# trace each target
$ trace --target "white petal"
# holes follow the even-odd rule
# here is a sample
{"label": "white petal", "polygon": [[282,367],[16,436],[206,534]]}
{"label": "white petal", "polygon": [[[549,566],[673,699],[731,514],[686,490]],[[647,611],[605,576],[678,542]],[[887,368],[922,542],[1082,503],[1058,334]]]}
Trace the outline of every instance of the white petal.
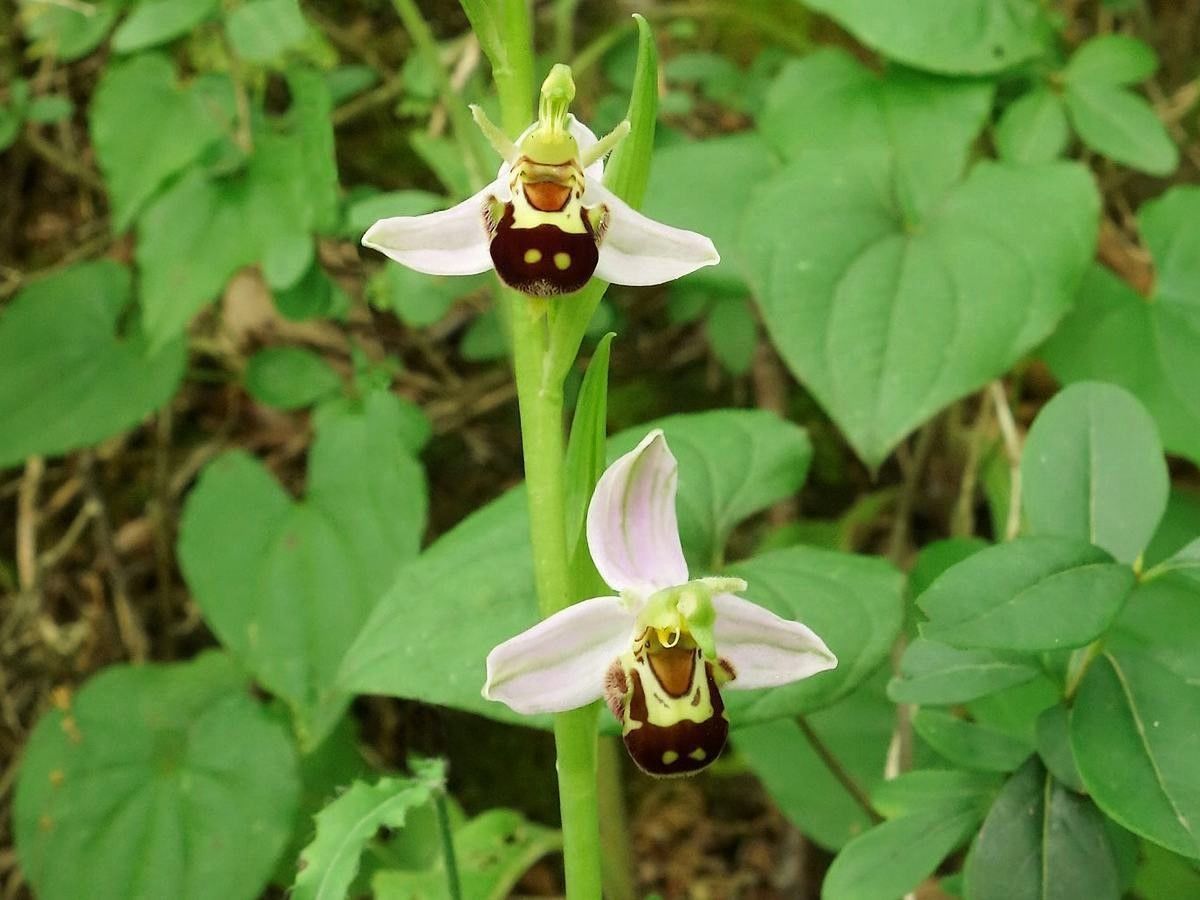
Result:
{"label": "white petal", "polygon": [[630,285],[654,285],[677,279],[700,268],[720,263],[720,257],[711,240],[704,235],[662,224],[639,213],[598,182],[588,179],[583,201],[586,206],[605,205],[609,212],[607,227],[599,249],[599,261],[595,276],[611,283]]}
{"label": "white petal", "polygon": [[504,703],[517,712],[526,715],[563,711],[583,706],[599,698],[603,692],[605,671],[630,645],[635,618],[618,597],[599,597],[577,603],[555,614],[493,649],[487,659],[487,681],[483,690],[484,697]]}
{"label": "white petal", "polygon": [[736,677],[728,685],[728,689],[751,689],[777,686],[806,678],[819,672],[837,667],[837,659],[821,639],[812,630],[797,622],[783,619],[765,608],[731,594],[719,594],[713,600],[717,616],[714,629],[717,653],[732,664]]}
{"label": "white petal", "polygon": [[654,430],[633,450],[615,461],[600,478],[588,509],[587,538],[590,552],[600,576],[616,591],[628,591],[644,599],[656,590],[687,583],[688,569],[681,547],[676,516],[677,461],[671,453],[661,430]]}
{"label": "white petal", "polygon": [[468,275],[488,271],[493,267],[484,220],[484,207],[490,197],[507,198],[510,193],[505,181],[499,179],[474,195],[450,209],[421,216],[396,217],[379,220],[367,231],[362,240],[363,245],[378,250],[394,260],[419,272],[438,275]]}

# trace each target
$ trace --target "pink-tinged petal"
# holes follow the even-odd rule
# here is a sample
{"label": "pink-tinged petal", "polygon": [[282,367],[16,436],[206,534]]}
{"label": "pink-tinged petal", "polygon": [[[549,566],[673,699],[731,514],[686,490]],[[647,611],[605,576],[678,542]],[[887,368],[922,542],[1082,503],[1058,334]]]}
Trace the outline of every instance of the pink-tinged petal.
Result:
{"label": "pink-tinged petal", "polygon": [[482,692],[486,698],[503,702],[518,713],[529,715],[564,711],[585,705],[603,696],[605,672],[613,661],[630,647],[634,618],[618,597],[599,597],[577,603],[555,614],[493,649],[487,659],[487,681]]}
{"label": "pink-tinged petal", "polygon": [[610,283],[639,286],[660,284],[679,278],[705,266],[715,265],[720,262],[720,257],[710,238],[698,233],[673,227],[656,221],[633,209],[596,181],[588,178],[583,203],[590,208],[600,204],[608,209],[605,232],[599,248],[599,260],[594,276]]}
{"label": "pink-tinged petal", "polygon": [[657,590],[687,583],[688,570],[680,542],[675,507],[677,480],[677,463],[660,429],[646,436],[637,447],[614,462],[601,476],[590,504],[587,519],[587,539],[590,552],[600,576],[616,591],[632,593],[644,599]]}
{"label": "pink-tinged petal", "polygon": [[718,594],[713,601],[716,612],[715,635],[717,654],[731,663],[736,677],[728,685],[729,689],[751,689],[777,686],[802,679],[837,666],[837,659],[821,639],[812,630],[797,622],[784,619],[763,607],[731,594]]}
{"label": "pink-tinged petal", "polygon": [[488,271],[493,267],[484,217],[485,206],[492,196],[502,200],[510,195],[506,180],[499,179],[478,193],[449,209],[421,216],[404,216],[379,220],[367,231],[362,240],[363,245],[378,250],[397,262],[417,271],[437,275],[469,275]]}

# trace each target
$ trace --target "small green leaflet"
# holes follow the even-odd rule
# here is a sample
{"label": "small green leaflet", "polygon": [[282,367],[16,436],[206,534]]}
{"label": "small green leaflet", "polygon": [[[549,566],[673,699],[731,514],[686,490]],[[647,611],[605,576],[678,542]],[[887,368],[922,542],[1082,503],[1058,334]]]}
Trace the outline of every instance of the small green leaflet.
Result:
{"label": "small green leaflet", "polygon": [[1007,772],[1016,768],[1032,753],[1032,748],[1019,739],[983,722],[972,722],[945,711],[922,707],[913,715],[912,724],[916,733],[938,753],[956,765],[973,771],[988,772]]}
{"label": "small green leaflet", "polygon": [[301,853],[298,873],[290,895],[298,900],[344,900],[358,870],[360,856],[381,827],[402,828],[411,809],[429,802],[434,795],[445,790],[445,766],[441,761],[430,760],[417,764],[414,777],[384,777],[373,785],[357,782],[315,816],[316,837]]}

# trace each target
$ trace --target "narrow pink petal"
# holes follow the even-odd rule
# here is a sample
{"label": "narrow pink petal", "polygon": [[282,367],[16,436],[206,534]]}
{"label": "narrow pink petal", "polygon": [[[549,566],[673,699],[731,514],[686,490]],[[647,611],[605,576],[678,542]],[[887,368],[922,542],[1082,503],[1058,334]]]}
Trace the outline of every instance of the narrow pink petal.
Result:
{"label": "narrow pink petal", "polygon": [[810,629],[800,623],[782,618],[761,606],[731,594],[718,594],[713,601],[716,612],[715,637],[717,654],[731,663],[736,677],[728,684],[729,689],[751,689],[777,686],[802,679],[837,666],[837,659],[821,639]]}
{"label": "narrow pink petal", "polygon": [[577,603],[559,612],[494,648],[487,657],[487,681],[482,693],[486,698],[503,702],[518,713],[529,715],[564,711],[586,705],[602,696],[606,669],[630,646],[635,618],[618,597],[599,597]]}
{"label": "narrow pink petal", "polygon": [[657,590],[687,583],[688,569],[681,547],[676,516],[677,463],[660,429],[646,436],[637,447],[614,462],[601,476],[588,510],[587,536],[590,553],[601,577],[616,591],[630,591],[643,598]]}

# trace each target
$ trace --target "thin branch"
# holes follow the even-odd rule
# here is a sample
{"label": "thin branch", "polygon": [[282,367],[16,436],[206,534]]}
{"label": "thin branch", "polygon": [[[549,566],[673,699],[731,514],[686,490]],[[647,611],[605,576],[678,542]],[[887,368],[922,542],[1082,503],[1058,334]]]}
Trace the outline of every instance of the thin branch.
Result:
{"label": "thin branch", "polygon": [[1005,540],[1013,540],[1020,531],[1022,490],[1020,466],[1021,456],[1021,441],[1002,380],[990,382],[988,390],[995,408],[1010,472],[1010,494],[1005,533]]}
{"label": "thin branch", "polygon": [[36,125],[29,123],[24,133],[25,142],[36,155],[63,173],[77,180],[86,186],[102,193],[106,191],[103,181],[94,171],[70,154],[64,151],[42,136]]}
{"label": "thin branch", "polygon": [[883,821],[883,817],[874,808],[866,792],[846,769],[803,716],[797,716],[795,720],[814,750],[835,778],[853,799],[863,810],[874,825]]}

